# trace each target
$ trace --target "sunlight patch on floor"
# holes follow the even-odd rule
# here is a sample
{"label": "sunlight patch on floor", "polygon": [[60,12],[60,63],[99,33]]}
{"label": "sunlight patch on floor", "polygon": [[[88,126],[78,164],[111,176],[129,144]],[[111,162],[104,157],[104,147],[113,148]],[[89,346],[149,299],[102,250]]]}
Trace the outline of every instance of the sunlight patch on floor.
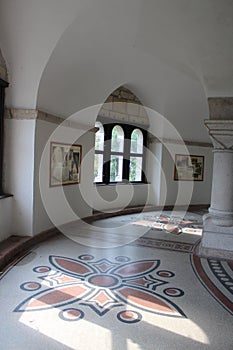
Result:
{"label": "sunlight patch on floor", "polygon": [[148,324],[149,323],[154,327],[156,332],[160,330],[165,330],[169,332],[170,333],[176,334],[182,338],[190,339],[198,343],[208,345],[210,344],[208,337],[202,329],[194,322],[189,319],[179,319],[179,322],[175,319],[169,319],[164,317],[164,318],[160,317],[157,324],[155,319],[147,320]]}
{"label": "sunlight patch on floor", "polygon": [[88,348],[93,349],[93,340],[95,349],[105,349],[112,350],[112,340],[111,331],[93,322],[82,319],[82,322],[68,322],[64,324],[64,321],[60,320],[57,320],[57,314],[59,311],[59,309],[53,309],[42,313],[24,312],[18,321],[20,322],[36,331],[53,340],[67,347],[71,350],[81,349]]}

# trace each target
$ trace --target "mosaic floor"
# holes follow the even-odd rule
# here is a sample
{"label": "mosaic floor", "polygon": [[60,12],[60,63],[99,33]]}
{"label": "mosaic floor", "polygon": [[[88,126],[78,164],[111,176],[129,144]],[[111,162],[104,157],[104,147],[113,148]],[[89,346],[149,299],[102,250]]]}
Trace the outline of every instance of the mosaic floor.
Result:
{"label": "mosaic floor", "polygon": [[[124,222],[131,223],[134,228],[147,220],[146,227],[150,229],[141,237],[136,236],[134,240],[125,245],[103,248],[81,244],[62,235],[53,238],[35,247],[3,272],[0,277],[1,322],[0,342],[2,349],[7,350],[32,348],[36,350],[45,349],[116,350],[187,349],[216,349],[233,350],[233,262],[200,259],[194,253],[200,239],[201,222],[191,214],[193,220],[174,221],[169,212],[154,220],[156,215],[147,213],[147,217],[125,216],[100,221],[98,225],[106,229],[111,226],[117,232],[117,223]],[[157,229],[150,227],[151,223],[166,225],[165,216],[171,225],[177,225],[180,231],[162,226]],[[195,230],[190,233],[187,228]],[[95,226],[91,228],[92,235]]]}

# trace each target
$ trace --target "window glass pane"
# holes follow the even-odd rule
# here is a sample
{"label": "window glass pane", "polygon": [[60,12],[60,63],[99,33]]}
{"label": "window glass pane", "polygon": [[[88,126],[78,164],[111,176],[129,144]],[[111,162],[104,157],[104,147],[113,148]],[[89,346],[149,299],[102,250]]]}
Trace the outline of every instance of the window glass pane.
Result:
{"label": "window glass pane", "polygon": [[122,181],[122,177],[123,163],[123,156],[113,155],[111,155],[110,166],[110,182],[115,182]]}
{"label": "window glass pane", "polygon": [[124,132],[122,128],[118,125],[116,125],[112,130],[111,147],[111,151],[116,152],[123,152],[124,148]]}
{"label": "window glass pane", "polygon": [[103,154],[95,154],[94,167],[94,182],[102,182],[103,180]]}
{"label": "window glass pane", "polygon": [[95,150],[98,150],[103,151],[104,149],[104,129],[102,123],[98,122],[96,122],[95,125],[95,127],[97,127],[100,129],[96,132],[95,137]]}
{"label": "window glass pane", "polygon": [[143,152],[143,135],[140,129],[134,129],[131,135],[131,146],[130,151],[131,153],[135,153],[142,154]]}
{"label": "window glass pane", "polygon": [[137,181],[141,181],[142,179],[142,157],[130,157],[130,168],[129,181],[132,182]]}

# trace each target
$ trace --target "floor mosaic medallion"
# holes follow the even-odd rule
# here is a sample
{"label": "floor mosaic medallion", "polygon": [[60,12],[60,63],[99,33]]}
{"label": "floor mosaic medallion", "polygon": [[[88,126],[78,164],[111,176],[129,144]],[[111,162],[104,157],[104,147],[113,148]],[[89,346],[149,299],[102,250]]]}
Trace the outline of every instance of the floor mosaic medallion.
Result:
{"label": "floor mosaic medallion", "polygon": [[[130,323],[134,323],[139,322],[142,318],[141,310],[168,316],[179,317],[185,317],[185,314],[177,304],[177,300],[184,295],[184,290],[173,287],[172,281],[175,274],[173,271],[162,269],[160,260],[145,260],[131,261],[129,257],[125,256],[118,256],[111,260],[104,258],[96,260],[94,256],[87,254],[82,254],[77,260],[62,256],[49,256],[48,265],[36,266],[33,269],[34,278],[21,284],[20,287],[25,293],[26,297],[13,311],[18,312],[42,311],[51,308],[60,308],[59,317],[65,321],[76,321],[85,317],[85,308],[89,306],[98,316],[103,316],[114,308],[120,308],[116,318],[121,322]],[[129,310],[130,304],[134,309]]]}

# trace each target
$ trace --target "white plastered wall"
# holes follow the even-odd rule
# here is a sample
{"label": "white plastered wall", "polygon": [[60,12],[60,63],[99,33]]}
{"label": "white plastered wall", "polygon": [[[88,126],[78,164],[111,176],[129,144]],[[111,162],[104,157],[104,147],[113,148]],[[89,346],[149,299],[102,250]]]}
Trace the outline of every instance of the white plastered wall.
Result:
{"label": "white plastered wall", "polygon": [[1,214],[7,211],[7,215],[3,219],[3,224],[8,235],[13,234],[24,236],[33,234],[33,191],[34,185],[33,181],[34,173],[34,152],[35,130],[35,120],[27,120],[5,119],[5,126],[4,172],[5,184],[5,191],[13,195],[13,197],[9,198],[1,199]]}
{"label": "white plastered wall", "polygon": [[[0,240],[4,239],[13,234],[20,235],[33,235],[51,228],[55,225],[60,225],[74,220],[92,215],[92,209],[101,210],[111,210],[123,208],[129,205],[135,206],[148,204],[155,205],[173,205],[177,199],[178,183],[173,179],[174,169],[174,163],[164,145],[156,142],[149,144],[149,150],[147,154],[146,174],[149,184],[135,185],[119,185],[116,193],[116,186],[93,186],[94,133],[90,132],[85,133],[76,129],[65,127],[60,127],[58,132],[49,139],[58,125],[41,120],[13,120],[6,120],[5,175],[7,181],[5,185],[7,192],[13,193],[13,197],[0,200]],[[50,141],[69,143],[75,139],[77,143],[82,144],[83,158],[81,173],[81,184],[62,187],[49,187],[49,181]],[[180,200],[176,205],[197,204],[208,204],[210,200],[212,177],[212,149],[207,147],[189,146],[187,148],[190,154],[205,156],[204,173],[204,182],[194,182],[190,203],[187,203],[185,189],[189,192],[190,183],[185,181]],[[184,146],[175,145],[174,153],[182,153]],[[41,199],[41,186],[39,186],[39,179],[41,182],[44,202]],[[41,164],[42,153],[44,158]],[[35,156],[35,168],[34,165],[34,154]],[[11,153],[11,157],[6,156]]]}
{"label": "white plastered wall", "polygon": [[[55,124],[41,120],[37,120],[36,135],[36,148],[35,171],[34,210],[34,223],[33,228],[34,234],[47,230],[54,226],[58,226],[88,216],[92,215],[92,199],[91,195],[92,194],[94,165],[93,160],[94,132],[88,132],[85,133],[80,129],[63,126],[59,126]],[[81,181],[77,184],[66,186],[50,187],[50,181],[49,177],[50,173],[50,142],[57,142],[69,144],[80,144],[82,148]]]}
{"label": "white plastered wall", "polygon": [[[146,153],[146,176],[149,184],[133,185],[128,184],[120,185],[96,186],[96,191],[93,192],[93,208],[96,210],[110,211],[116,209],[122,209],[128,206],[146,205],[159,206],[174,205],[178,206],[199,205],[209,205],[211,196],[212,176],[213,153],[211,147],[191,146],[184,146],[172,144],[168,145],[156,142],[150,144]],[[204,176],[203,181],[180,181],[180,183],[174,180],[174,154],[182,154],[187,151],[190,155],[197,155],[204,156]],[[170,146],[173,151],[172,156],[169,153]]]}
{"label": "white plastered wall", "polygon": [[148,202],[149,188],[150,184],[120,184],[118,185],[97,185],[94,192],[93,201],[93,209],[100,211],[110,211],[121,210],[128,206],[145,206]]}
{"label": "white plastered wall", "polygon": [[[212,172],[213,156],[211,147],[191,146],[187,146],[185,147],[180,145],[168,145],[155,143],[151,145],[151,149],[160,154],[160,164],[151,163],[151,169],[150,173],[151,175],[150,182],[151,180],[150,204],[163,206],[164,205],[172,205],[176,204],[178,206],[209,204],[211,196],[212,176]],[[204,156],[204,176],[203,181],[181,181],[179,182],[174,180],[174,154],[183,154],[186,148],[187,147],[186,151],[191,155],[197,155]],[[170,154],[168,150],[172,148],[172,154]]]}

